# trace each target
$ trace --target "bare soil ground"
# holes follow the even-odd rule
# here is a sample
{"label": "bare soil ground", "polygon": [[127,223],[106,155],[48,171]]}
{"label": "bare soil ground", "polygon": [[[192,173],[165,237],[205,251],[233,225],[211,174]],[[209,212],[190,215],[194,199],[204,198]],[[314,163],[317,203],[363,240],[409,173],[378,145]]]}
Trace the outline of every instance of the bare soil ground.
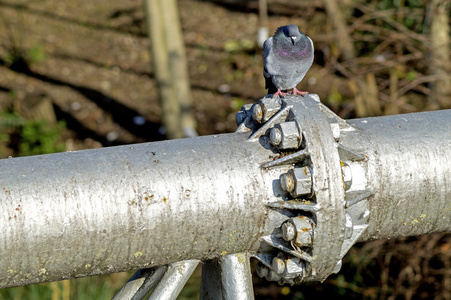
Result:
{"label": "bare soil ground", "polygon": [[[59,117],[65,119],[79,140],[92,139],[106,145],[148,141],[161,139],[158,130],[160,122],[160,113],[151,66],[141,1],[96,1],[92,4],[81,1],[0,1],[1,13],[0,32],[1,39],[0,58],[0,109],[11,103],[12,95],[20,100],[37,93],[46,95],[52,99]],[[200,135],[235,131],[236,127],[234,120],[235,113],[243,103],[256,101],[265,94],[262,72],[261,50],[255,47],[258,21],[256,11],[235,11],[236,8],[204,1],[180,0],[180,10],[187,51],[192,89],[193,109],[198,122],[198,130]],[[5,60],[12,47],[18,47],[25,52],[37,47],[46,55],[27,70],[19,67],[12,70]],[[319,68],[314,67],[309,74],[312,84],[302,83],[302,87],[325,97],[329,91],[331,82],[340,80],[321,79],[328,76]],[[306,24],[299,14],[288,16],[270,16],[269,23],[272,29],[286,23]],[[144,125],[136,125],[132,119],[137,116],[144,116],[148,122]],[[90,147],[89,143],[80,147]]]}

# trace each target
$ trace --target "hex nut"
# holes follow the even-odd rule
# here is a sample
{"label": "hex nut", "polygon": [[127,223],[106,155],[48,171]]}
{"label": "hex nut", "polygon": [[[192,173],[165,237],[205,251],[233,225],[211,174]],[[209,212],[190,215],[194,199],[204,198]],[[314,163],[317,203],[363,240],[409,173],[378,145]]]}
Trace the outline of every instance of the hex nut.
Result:
{"label": "hex nut", "polygon": [[289,121],[291,122],[286,122],[275,125],[275,129],[276,128],[280,131],[281,135],[281,140],[277,147],[280,149],[298,149],[301,144],[302,140],[302,136],[298,127],[295,121]]}
{"label": "hex nut", "polygon": [[283,191],[291,193],[294,190],[295,186],[294,180],[292,174],[288,173],[285,173],[280,176],[280,182],[281,188]]}
{"label": "hex nut", "polygon": [[297,167],[289,171],[289,174],[291,174],[294,182],[294,189],[289,193],[294,197],[296,197],[304,195],[310,195],[312,191],[312,174],[310,168],[307,166],[303,167]]}
{"label": "hex nut", "polygon": [[295,244],[300,247],[308,247],[312,245],[313,241],[313,232],[315,225],[314,223],[309,217],[305,216],[297,216],[299,217],[292,218],[287,221],[293,224],[296,230],[296,235],[294,241]]}
{"label": "hex nut", "polygon": [[284,261],[285,267],[285,274],[284,278],[301,278],[304,276],[305,266],[304,262],[302,260],[296,259],[287,259]]}
{"label": "hex nut", "polygon": [[262,118],[261,122],[264,123],[266,122],[279,111],[281,107],[281,103],[279,99],[278,99],[271,96],[260,99],[258,103],[259,103],[262,109]]}

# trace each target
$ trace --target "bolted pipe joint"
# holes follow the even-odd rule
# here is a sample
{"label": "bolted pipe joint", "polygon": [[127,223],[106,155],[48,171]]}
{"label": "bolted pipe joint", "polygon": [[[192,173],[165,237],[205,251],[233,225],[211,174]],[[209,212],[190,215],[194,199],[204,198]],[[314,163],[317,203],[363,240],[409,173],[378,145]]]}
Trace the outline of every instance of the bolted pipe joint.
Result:
{"label": "bolted pipe joint", "polygon": [[258,103],[254,104],[252,108],[252,117],[257,123],[261,123],[262,124],[266,122],[273,116],[281,109],[281,103],[279,99],[279,98],[266,97],[261,99],[260,99]]}
{"label": "bolted pipe joint", "polygon": [[285,241],[292,242],[299,247],[308,247],[312,246],[314,233],[314,229],[315,225],[312,219],[306,216],[297,216],[299,217],[292,218],[283,223],[281,227],[282,232],[282,236]]}
{"label": "bolted pipe joint", "polygon": [[278,147],[280,149],[295,149],[299,148],[302,142],[302,135],[300,129],[295,121],[289,121],[291,122],[286,122],[278,124],[270,131],[270,143],[274,146]]}
{"label": "bolted pipe joint", "polygon": [[292,197],[297,197],[305,195],[310,195],[312,191],[312,173],[310,167],[307,166],[303,167],[296,167],[292,169],[287,173],[282,174],[280,177],[280,182],[282,190],[290,193]]}

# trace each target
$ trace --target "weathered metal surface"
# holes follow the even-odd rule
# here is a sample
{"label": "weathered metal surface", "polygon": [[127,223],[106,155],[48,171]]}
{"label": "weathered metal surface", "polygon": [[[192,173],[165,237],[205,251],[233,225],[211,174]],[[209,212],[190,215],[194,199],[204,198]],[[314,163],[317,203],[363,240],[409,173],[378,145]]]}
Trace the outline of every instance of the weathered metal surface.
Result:
{"label": "weathered metal surface", "polygon": [[4,256],[0,261],[0,287],[14,286],[158,266],[189,259],[207,259],[217,257],[221,254],[243,252],[258,247],[260,237],[268,224],[266,220],[267,210],[264,205],[273,197],[272,190],[273,178],[281,175],[276,171],[262,171],[260,165],[274,152],[264,148],[257,142],[247,141],[248,133],[220,135],[55,154],[0,160],[0,252]]}
{"label": "weathered metal surface", "polygon": [[222,256],[219,260],[219,264],[221,268],[222,299],[227,300],[250,300],[254,299],[251,270],[250,266],[249,255],[246,253],[238,253]]}
{"label": "weathered metal surface", "polygon": [[150,295],[149,300],[171,300],[176,299],[193,272],[197,266],[199,262],[198,260],[191,260],[187,261],[183,261],[171,264],[168,267],[168,269],[161,280],[152,292],[151,297]]}
{"label": "weathered metal surface", "polygon": [[[434,232],[451,231],[451,121],[451,111],[446,111],[344,121],[319,102],[317,95],[309,95],[302,98],[289,96],[283,97],[281,109],[259,129],[252,134],[250,138],[267,139],[280,150],[282,158],[266,162],[262,167],[267,168],[284,165],[291,170],[280,177],[279,184],[285,194],[282,201],[268,203],[268,207],[281,211],[290,211],[296,215],[280,226],[276,226],[271,234],[263,237],[264,242],[273,247],[272,251],[260,250],[255,257],[263,264],[258,267],[260,275],[280,283],[299,283],[303,281],[322,280],[341,269],[341,260],[356,241],[416,235]],[[295,124],[302,132],[303,143],[289,147],[297,152],[285,154],[284,147],[279,147],[282,136],[281,124]],[[313,226],[293,226],[299,218],[312,220]],[[294,262],[296,267],[287,272],[283,266]]]}
{"label": "weathered metal surface", "polygon": [[[170,293],[166,295],[163,287],[154,296],[174,297],[195,265],[189,262],[188,272],[174,273],[176,262],[191,260],[207,261],[202,278],[201,299],[250,299],[249,254],[259,260],[258,273],[270,280],[292,283],[313,280],[322,280],[341,267],[341,259],[356,241],[451,231],[451,110],[344,121],[322,105],[315,94],[302,97],[288,96],[281,99],[265,98],[259,102],[261,110],[246,104],[237,116],[238,133],[21,158],[0,160],[0,251],[4,257],[0,262],[0,287],[4,287],[168,265],[171,270],[152,278],[152,286],[163,276],[159,284],[170,284],[170,279],[177,275]],[[144,277],[138,276],[122,289],[124,299],[134,293],[135,297],[146,289]]]}
{"label": "weathered metal surface", "polygon": [[419,235],[434,232],[451,232],[451,110],[416,113],[383,117],[349,120],[348,124],[356,129],[342,132],[340,143],[368,157],[364,169],[369,187],[373,192],[368,201],[370,214],[368,221],[368,228],[359,239],[361,241]]}

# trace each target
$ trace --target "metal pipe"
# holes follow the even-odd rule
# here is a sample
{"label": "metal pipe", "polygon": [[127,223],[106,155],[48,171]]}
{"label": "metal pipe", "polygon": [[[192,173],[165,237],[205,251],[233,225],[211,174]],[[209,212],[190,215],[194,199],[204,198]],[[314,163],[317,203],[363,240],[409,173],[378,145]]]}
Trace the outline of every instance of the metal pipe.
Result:
{"label": "metal pipe", "polygon": [[264,204],[268,201],[274,175],[269,172],[261,172],[260,164],[273,154],[273,150],[264,148],[258,143],[247,141],[248,134],[228,134],[63,153],[0,160],[0,252],[4,257],[0,263],[0,288],[158,266],[184,260],[214,258],[225,253],[237,253],[254,249],[259,246],[259,238],[267,225],[265,221],[268,214]]}
{"label": "metal pipe", "polygon": [[116,294],[111,300],[140,300],[144,298],[158,283],[162,278],[167,270],[167,266],[161,266],[153,268],[140,270],[133,275],[130,279]]}
{"label": "metal pipe", "polygon": [[235,254],[227,255],[220,258],[219,261],[221,268],[222,299],[227,300],[249,300],[254,299],[251,270],[248,254],[244,253],[237,253]]}
{"label": "metal pipe", "polygon": [[366,155],[368,160],[365,168],[368,186],[374,193],[368,200],[370,214],[368,221],[368,228],[359,239],[360,241],[420,235],[426,233],[451,231],[451,110],[446,110],[440,111],[351,120],[347,123],[357,130],[342,133],[340,143]]}
{"label": "metal pipe", "polygon": [[195,269],[199,262],[198,260],[190,260],[171,264],[168,268],[162,279],[155,288],[148,300],[169,300],[176,299],[179,294]]}
{"label": "metal pipe", "polygon": [[[0,287],[6,287],[167,265],[186,260],[208,261],[202,281],[202,298],[252,298],[251,294],[244,292],[250,285],[247,270],[250,255],[258,259],[257,274],[268,279],[291,284],[323,279],[340,269],[342,258],[356,241],[451,231],[451,120],[451,110],[344,121],[321,104],[317,96],[309,95],[304,97],[264,98],[254,105],[245,105],[237,115],[237,133],[48,155],[0,160],[0,251],[7,258],[0,261]],[[237,255],[245,255],[245,263],[239,260]],[[208,274],[218,277],[209,282]],[[129,289],[139,291],[134,283]],[[221,293],[213,289],[221,286]]]}

